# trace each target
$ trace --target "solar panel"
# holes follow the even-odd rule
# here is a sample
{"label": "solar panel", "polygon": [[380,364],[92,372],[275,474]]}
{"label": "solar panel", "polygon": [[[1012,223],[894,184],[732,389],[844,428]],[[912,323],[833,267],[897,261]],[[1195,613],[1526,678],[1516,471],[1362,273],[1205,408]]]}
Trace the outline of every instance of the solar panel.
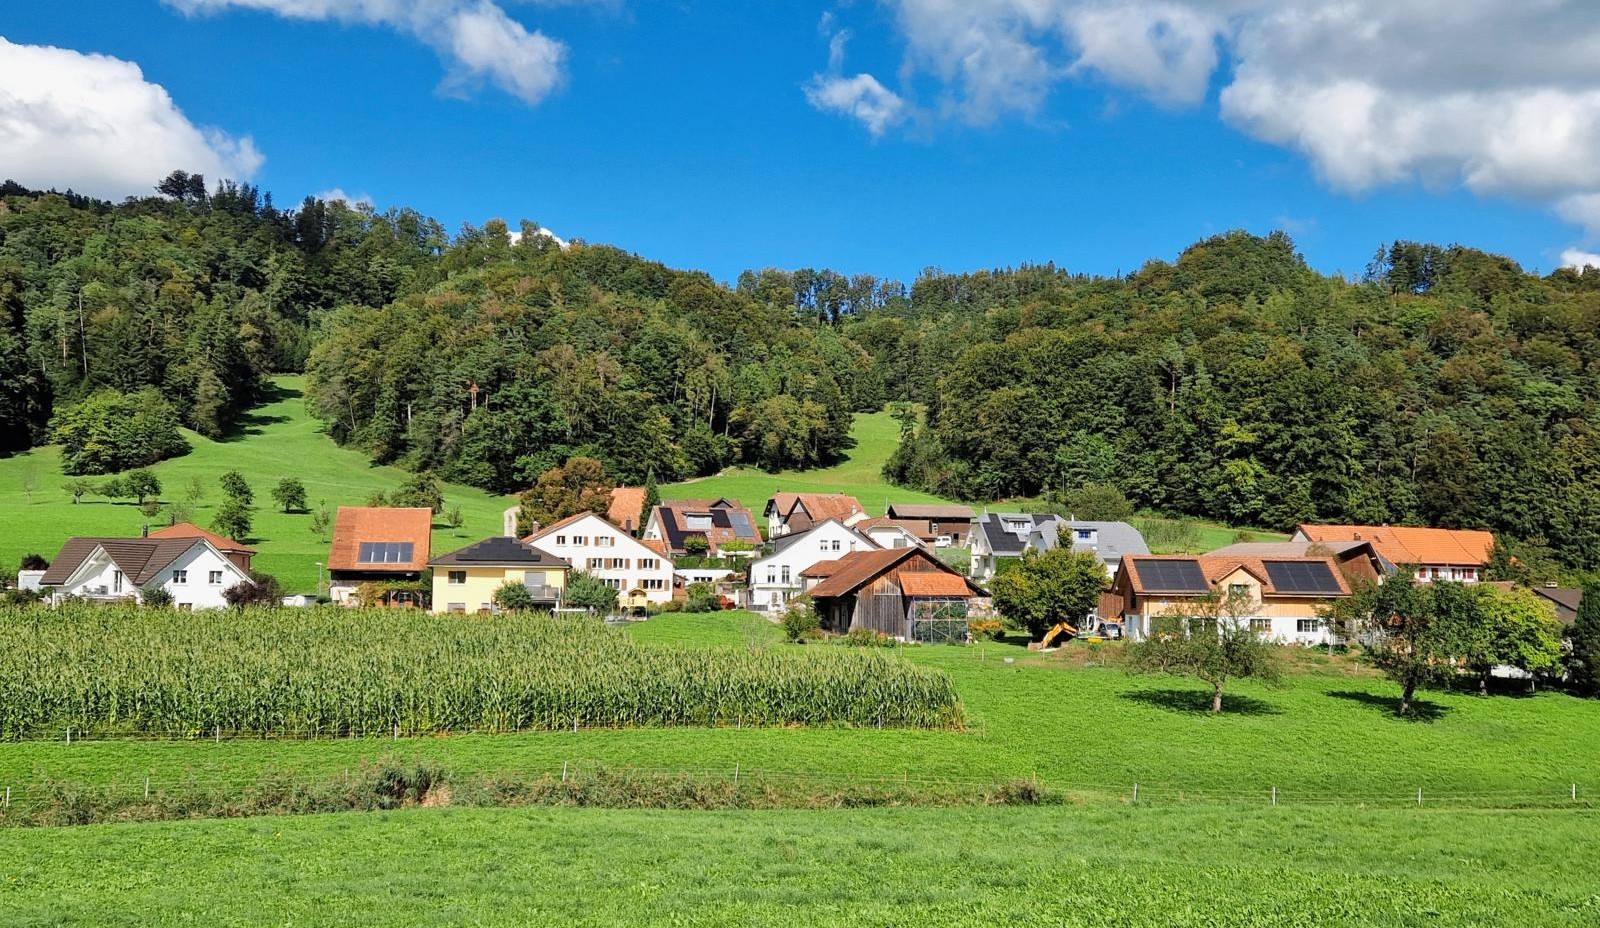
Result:
{"label": "solar panel", "polygon": [[747,514],[743,512],[729,512],[727,517],[736,534],[741,537],[749,537],[754,535],[754,528]]}
{"label": "solar panel", "polygon": [[1136,559],[1134,563],[1142,586],[1148,591],[1206,593],[1210,588],[1196,560]]}
{"label": "solar panel", "polygon": [[1341,589],[1327,562],[1317,561],[1265,561],[1264,566],[1277,593],[1325,594],[1338,594]]}
{"label": "solar panel", "polygon": [[365,564],[394,564],[409,563],[412,559],[414,551],[414,544],[409,542],[361,542],[357,562]]}

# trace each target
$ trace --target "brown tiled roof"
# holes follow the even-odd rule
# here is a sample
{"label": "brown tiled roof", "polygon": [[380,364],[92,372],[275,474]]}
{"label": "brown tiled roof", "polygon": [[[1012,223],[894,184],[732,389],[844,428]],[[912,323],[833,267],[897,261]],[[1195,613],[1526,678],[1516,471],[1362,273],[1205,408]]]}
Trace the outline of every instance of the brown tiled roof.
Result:
{"label": "brown tiled roof", "polygon": [[[1333,557],[1268,557],[1158,555],[1124,556],[1119,576],[1126,576],[1132,590],[1137,594],[1184,595],[1183,591],[1157,590],[1147,589],[1140,577],[1139,564],[1154,561],[1187,561],[1197,563],[1206,583],[1213,588],[1225,578],[1241,569],[1255,577],[1261,584],[1263,596],[1295,595],[1300,596],[1309,595],[1304,593],[1280,593],[1275,587],[1266,565],[1272,563],[1310,562],[1326,564],[1339,589],[1337,593],[1321,595],[1342,597],[1350,595],[1350,587]],[[1206,595],[1197,592],[1188,595]]]}
{"label": "brown tiled roof", "polygon": [[813,597],[835,597],[845,595],[915,554],[924,553],[922,548],[908,547],[907,548],[852,552],[837,560],[835,570],[810,592]]}
{"label": "brown tiled roof", "polygon": [[[332,545],[327,569],[376,573],[410,573],[423,571],[429,561],[432,512],[426,508],[361,507],[339,507],[335,519]],[[358,561],[360,546],[364,542],[386,542],[409,543],[413,544],[413,556],[408,563],[364,564]]]}
{"label": "brown tiled roof", "polygon": [[924,519],[939,520],[943,519],[960,520],[972,520],[976,515],[970,507],[958,505],[924,504],[890,504],[889,515],[895,518],[906,519]]}
{"label": "brown tiled roof", "polygon": [[797,493],[797,494],[775,494],[774,501],[780,501],[786,498],[790,500],[787,506],[777,502],[779,513],[786,517],[798,506],[803,507],[813,522],[819,523],[834,518],[843,521],[854,513],[864,511],[860,503],[854,496],[839,494]]}
{"label": "brown tiled roof", "polygon": [[[729,542],[739,541],[758,546],[764,541],[749,510],[730,503],[724,499],[711,500],[666,500],[652,511],[658,516],[670,550],[683,550],[683,539],[691,535],[705,536],[713,552]],[[690,529],[687,517],[691,514],[711,514],[713,525],[708,529]],[[735,522],[744,524],[748,531],[740,532]]]}
{"label": "brown tiled roof", "polygon": [[142,586],[202,540],[197,538],[72,538],[65,543],[40,582],[42,586],[62,586],[97,548],[103,548],[125,577],[135,586]]}
{"label": "brown tiled roof", "polygon": [[907,597],[949,597],[966,598],[974,595],[967,579],[957,574],[938,572],[903,573],[900,578],[900,586]]}
{"label": "brown tiled roof", "polygon": [[898,528],[914,536],[918,535],[916,522],[909,520],[894,519],[884,516],[863,520],[857,523],[852,527],[859,532],[865,532],[871,529],[888,526]]}
{"label": "brown tiled roof", "polygon": [[616,487],[611,492],[607,518],[613,525],[631,533],[636,533],[644,528],[640,523],[641,515],[646,496],[646,487]]}
{"label": "brown tiled roof", "polygon": [[841,567],[841,559],[833,559],[818,562],[800,571],[799,576],[806,578],[825,578],[830,576]]}
{"label": "brown tiled roof", "polygon": [[594,513],[586,510],[565,517],[553,523],[549,527],[544,527],[521,539],[525,543],[529,543],[546,536],[557,530],[562,529]]}
{"label": "brown tiled roof", "polygon": [[1393,526],[1331,525],[1301,525],[1298,531],[1312,541],[1328,542],[1350,540],[1370,542],[1384,559],[1395,565],[1487,566],[1494,541],[1493,534],[1486,531]]}
{"label": "brown tiled roof", "polygon": [[178,523],[169,527],[150,532],[149,538],[204,538],[222,553],[235,553],[256,554],[255,549],[233,540],[224,537],[189,523]]}
{"label": "brown tiled roof", "polygon": [[665,540],[653,539],[647,539],[640,542],[645,547],[665,557],[670,553]]}

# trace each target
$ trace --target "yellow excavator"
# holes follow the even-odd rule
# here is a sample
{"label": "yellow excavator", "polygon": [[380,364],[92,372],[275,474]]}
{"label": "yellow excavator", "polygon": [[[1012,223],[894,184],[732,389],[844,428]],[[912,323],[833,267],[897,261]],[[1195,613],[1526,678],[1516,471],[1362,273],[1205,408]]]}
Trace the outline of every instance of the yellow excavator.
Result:
{"label": "yellow excavator", "polygon": [[1078,634],[1077,627],[1068,622],[1063,621],[1050,628],[1041,640],[1040,649],[1048,649],[1054,640],[1064,634],[1069,640]]}
{"label": "yellow excavator", "polygon": [[[1082,636],[1086,640],[1094,641],[1119,640],[1123,637],[1121,625],[1101,622],[1091,614],[1085,620],[1087,627],[1091,629],[1089,633]],[[1051,627],[1046,633],[1038,645],[1039,651],[1050,648],[1052,643],[1063,636],[1069,641],[1080,636],[1079,628],[1071,622],[1063,621]]]}

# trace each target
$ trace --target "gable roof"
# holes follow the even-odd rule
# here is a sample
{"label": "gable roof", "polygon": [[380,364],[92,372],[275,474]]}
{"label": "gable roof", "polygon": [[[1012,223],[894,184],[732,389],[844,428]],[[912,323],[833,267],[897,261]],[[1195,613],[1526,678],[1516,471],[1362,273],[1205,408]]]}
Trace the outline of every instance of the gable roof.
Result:
{"label": "gable roof", "polygon": [[853,496],[842,494],[801,493],[792,495],[793,500],[788,509],[779,509],[786,516],[791,515],[796,507],[802,508],[814,522],[821,522],[830,519],[837,519],[842,521],[854,513],[865,512],[858,499]]}
{"label": "gable roof", "polygon": [[233,553],[256,554],[255,549],[201,528],[190,523],[177,523],[177,524],[149,533],[148,537],[157,539],[174,538],[204,538],[221,553]]}
{"label": "gable roof", "polygon": [[831,559],[818,562],[809,567],[802,569],[798,575],[804,578],[819,579],[828,577],[839,570],[842,566],[841,559]]}
{"label": "gable roof", "polygon": [[836,525],[843,529],[849,535],[853,536],[865,545],[867,550],[875,549],[882,547],[865,535],[853,528],[845,526],[838,518],[831,518],[802,532],[788,534],[772,539],[773,555],[781,553],[800,541],[809,537],[830,525]]}
{"label": "gable roof", "polygon": [[[336,513],[332,545],[327,566],[330,571],[337,570],[379,573],[404,573],[419,572],[427,566],[430,553],[432,510],[425,508],[362,507],[340,507]],[[359,562],[360,545],[366,542],[410,543],[413,547],[411,559],[407,562],[375,564]]]}
{"label": "gable roof", "polygon": [[[1329,557],[1269,557],[1154,555],[1148,556],[1124,556],[1118,582],[1127,582],[1135,594],[1153,594],[1175,596],[1204,596],[1230,575],[1243,569],[1261,584],[1262,596],[1307,596],[1312,594],[1295,591],[1279,591],[1268,565],[1307,563],[1326,565],[1338,591],[1314,595],[1326,597],[1344,597],[1350,595],[1350,588],[1334,559]],[[1153,580],[1154,570],[1141,571],[1141,566],[1156,562],[1175,563],[1194,563],[1208,588],[1204,590],[1163,589]]]}
{"label": "gable roof", "polygon": [[[878,577],[910,560],[917,560],[930,569],[901,573],[900,580],[902,590],[909,596],[957,596],[965,597],[987,596],[986,592],[972,584],[948,565],[919,546],[903,548],[853,552],[833,561],[819,564],[803,575],[816,577],[818,568],[826,572],[825,578],[808,593],[815,598],[834,598],[849,595]],[[948,577],[953,580],[912,581],[913,587],[920,583],[921,589],[946,591],[961,587],[961,593],[938,592],[914,593],[905,584],[911,574]]]}
{"label": "gable roof", "polygon": [[1381,557],[1395,565],[1487,566],[1494,541],[1493,533],[1486,531],[1393,526],[1331,525],[1301,525],[1296,533],[1313,542],[1328,542],[1348,540],[1369,541]]}
{"label": "gable roof", "polygon": [[60,586],[66,583],[95,551],[102,549],[124,576],[135,586],[142,586],[161,574],[164,569],[197,545],[210,543],[201,538],[70,538],[63,546],[40,581],[40,586]]}
{"label": "gable roof", "polygon": [[943,504],[889,504],[888,515],[896,519],[936,520],[944,519],[959,520],[972,520],[975,514],[974,510],[967,506]]}
{"label": "gable roof", "polygon": [[[725,499],[711,500],[681,500],[665,501],[652,511],[652,518],[659,522],[669,550],[682,551],[684,539],[692,535],[703,535],[714,549],[733,541],[742,541],[758,547],[763,540],[748,509],[734,505]],[[712,525],[707,529],[690,529],[687,518],[691,515],[710,515]]]}
{"label": "gable roof", "polygon": [[571,565],[566,561],[511,537],[494,536],[429,561],[429,566],[452,567],[532,567],[570,569]]}
{"label": "gable roof", "polygon": [[966,578],[954,573],[932,572],[904,573],[899,579],[903,593],[909,597],[943,597],[966,598],[974,596],[971,586]]}
{"label": "gable roof", "polygon": [[643,541],[635,538],[625,529],[594,513],[586,511],[569,516],[554,523],[550,526],[521,539],[523,544],[537,546],[539,542],[553,535],[556,531],[565,529],[590,518],[609,528],[620,536],[620,547],[631,545],[653,556],[659,556],[663,553],[660,548],[660,542]]}
{"label": "gable roof", "polygon": [[646,497],[646,487],[616,487],[611,491],[607,519],[613,525],[631,533],[642,530],[643,507]]}

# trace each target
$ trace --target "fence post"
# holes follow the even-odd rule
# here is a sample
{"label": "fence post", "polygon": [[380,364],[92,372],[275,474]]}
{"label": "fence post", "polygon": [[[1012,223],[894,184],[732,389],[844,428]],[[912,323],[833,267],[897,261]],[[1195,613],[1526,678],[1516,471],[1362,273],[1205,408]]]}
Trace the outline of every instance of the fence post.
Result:
{"label": "fence post", "polygon": [[144,799],[148,801],[150,793],[150,780],[148,776],[144,780]]}
{"label": "fence post", "polygon": [[564,760],[562,770],[562,782],[565,783],[568,777],[568,762]]}
{"label": "fence post", "polygon": [[399,729],[400,727],[397,723],[394,727],[394,731],[393,740],[398,741],[399,735]]}
{"label": "fence post", "polygon": [[736,789],[738,787],[740,778],[740,766],[737,762],[736,764],[733,783]]}
{"label": "fence post", "polygon": [[1138,791],[1139,791],[1137,782],[1133,783],[1132,796],[1132,802],[1136,804],[1138,801]]}
{"label": "fence post", "polygon": [[70,725],[66,729],[66,744],[70,746],[71,742],[72,730]]}
{"label": "fence post", "polygon": [[1417,802],[1420,807],[1423,803],[1423,791],[1421,787],[1419,787],[1417,793]]}
{"label": "fence post", "polygon": [[1274,808],[1277,804],[1277,789],[1275,785],[1271,789],[1271,804]]}
{"label": "fence post", "polygon": [[1573,783],[1571,787],[1571,797],[1573,801],[1577,801],[1577,784]]}
{"label": "fence post", "polygon": [[4,805],[8,809],[10,805],[11,789],[9,786],[5,788]]}

